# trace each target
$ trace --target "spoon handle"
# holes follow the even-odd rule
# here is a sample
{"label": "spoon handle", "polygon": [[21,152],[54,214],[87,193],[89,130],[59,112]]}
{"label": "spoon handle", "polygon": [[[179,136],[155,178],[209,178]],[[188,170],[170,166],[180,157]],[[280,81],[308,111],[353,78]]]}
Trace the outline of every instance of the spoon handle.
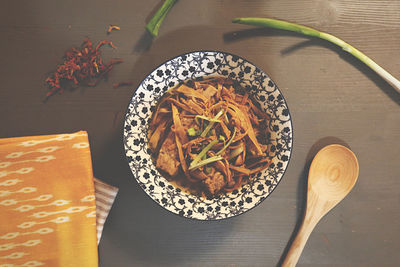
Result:
{"label": "spoon handle", "polygon": [[306,243],[309,237],[315,226],[315,224],[311,224],[303,222],[295,238],[292,243],[288,252],[283,262],[282,267],[295,267],[300,257]]}
{"label": "spoon handle", "polygon": [[307,201],[307,206],[303,221],[298,231],[282,264],[282,267],[295,267],[299,259],[307,241],[311,233],[322,216],[321,211],[322,206],[321,202],[317,201],[317,198],[311,189],[308,194],[309,194]]}

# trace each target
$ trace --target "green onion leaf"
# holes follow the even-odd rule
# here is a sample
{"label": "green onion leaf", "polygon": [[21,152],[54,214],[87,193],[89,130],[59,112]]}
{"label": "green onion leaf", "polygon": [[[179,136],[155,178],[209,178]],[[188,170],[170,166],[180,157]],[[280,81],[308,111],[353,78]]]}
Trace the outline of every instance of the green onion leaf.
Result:
{"label": "green onion leaf", "polygon": [[246,18],[235,18],[231,21],[234,23],[245,24],[249,25],[267,27],[284,30],[295,32],[308,36],[320,38],[330,42],[339,46],[345,51],[349,53],[358,59],[369,67],[379,75],[387,82],[398,92],[400,93],[400,81],[394,77],[370,58],[360,51],[354,47],[340,39],[328,33],[318,31],[318,30],[305,26],[285,21],[268,18],[259,18],[250,17]]}
{"label": "green onion leaf", "polygon": [[200,119],[201,119],[213,122],[220,122],[220,120],[215,119],[207,117],[207,116],[200,115],[196,115],[195,118],[196,123],[199,124],[201,123],[197,120]]}
{"label": "green onion leaf", "polygon": [[189,166],[188,170],[191,170],[196,169],[205,165],[218,161],[224,159],[220,156],[215,156],[208,158],[204,160],[198,162]]}
{"label": "green onion leaf", "polygon": [[191,166],[195,165],[205,157],[207,152],[219,141],[217,140],[213,140],[197,155],[191,163],[189,167],[189,171],[191,168]]}
{"label": "green onion leaf", "polygon": [[221,150],[216,153],[216,156],[221,155],[232,142],[236,134],[236,129],[235,127],[231,138],[224,146]]}
{"label": "green onion leaf", "polygon": [[177,0],[166,0],[161,7],[160,7],[146,26],[146,30],[154,37],[158,36],[159,29],[162,23],[166,16]]}
{"label": "green onion leaf", "polygon": [[213,119],[215,121],[210,121],[210,123],[208,125],[201,134],[200,136],[203,137],[205,137],[209,131],[210,131],[214,124],[217,119],[224,114],[225,111],[222,108],[216,115]]}

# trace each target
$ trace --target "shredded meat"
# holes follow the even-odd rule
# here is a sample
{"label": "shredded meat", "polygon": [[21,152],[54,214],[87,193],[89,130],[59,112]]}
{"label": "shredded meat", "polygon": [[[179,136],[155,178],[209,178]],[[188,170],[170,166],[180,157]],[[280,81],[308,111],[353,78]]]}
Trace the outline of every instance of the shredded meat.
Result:
{"label": "shredded meat", "polygon": [[161,147],[157,160],[156,165],[156,167],[164,171],[169,174],[169,175],[174,176],[178,173],[180,163],[178,159],[178,152],[176,147],[174,137],[175,139],[175,134],[171,131],[168,135]]}
{"label": "shredded meat", "polygon": [[207,179],[203,180],[203,183],[211,194],[213,195],[219,192],[226,184],[225,178],[221,172],[215,172],[215,174],[213,175],[208,177]]}
{"label": "shredded meat", "polygon": [[193,118],[183,117],[179,118],[181,119],[182,126],[183,126],[185,130],[186,130],[192,127],[197,128],[198,128],[198,127]]}

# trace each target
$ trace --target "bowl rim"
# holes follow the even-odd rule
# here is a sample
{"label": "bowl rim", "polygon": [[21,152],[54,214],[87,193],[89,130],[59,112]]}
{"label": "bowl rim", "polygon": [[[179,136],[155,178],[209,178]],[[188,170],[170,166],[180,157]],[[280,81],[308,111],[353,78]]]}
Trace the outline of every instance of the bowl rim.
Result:
{"label": "bowl rim", "polygon": [[[252,210],[258,206],[262,203],[273,193],[280,183],[285,175],[290,164],[292,157],[294,146],[294,129],[292,117],[289,106],[284,95],[282,93],[280,89],[272,78],[261,68],[257,65],[243,57],[229,52],[218,50],[208,49],[206,50],[194,50],[180,54],[170,57],[159,64],[150,71],[145,76],[137,86],[135,86],[135,89],[130,98],[125,110],[124,121],[122,129],[122,144],[125,156],[124,158],[127,165],[129,167],[130,173],[143,193],[155,203],[163,210],[178,217],[196,221],[202,221],[206,222],[215,221],[220,221],[230,219],[239,216],[248,212]],[[291,146],[289,151],[288,160],[285,168],[279,180],[266,197],[256,203],[251,207],[238,214],[234,214],[230,216],[221,218],[207,218],[203,219],[195,217],[188,217],[180,214],[168,209],[163,205],[155,200],[145,189],[140,186],[138,179],[134,176],[131,168],[129,162],[127,154],[127,149],[125,146],[125,126],[127,119],[129,108],[134,97],[137,91],[144,83],[147,77],[157,69],[169,62],[180,57],[186,56],[195,53],[218,53],[233,56],[243,60],[257,68],[262,72],[267,75],[274,84],[276,88],[282,97],[285,104],[287,108],[291,131]]]}

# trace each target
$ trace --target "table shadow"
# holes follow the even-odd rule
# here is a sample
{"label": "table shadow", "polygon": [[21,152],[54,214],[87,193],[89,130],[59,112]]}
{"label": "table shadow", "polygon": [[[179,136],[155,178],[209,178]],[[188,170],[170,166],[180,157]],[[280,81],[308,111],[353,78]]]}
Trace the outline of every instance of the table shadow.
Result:
{"label": "table shadow", "polygon": [[[390,85],[366,65],[353,56],[336,45],[322,39],[305,36],[294,32],[268,28],[251,28],[242,30],[228,32],[224,34],[224,41],[227,43],[235,42],[260,36],[272,37],[277,36],[283,36],[300,37],[304,40],[292,46],[285,48],[281,51],[281,56],[286,56],[300,49],[303,49],[312,46],[318,46],[326,48],[335,52],[344,60],[362,73],[369,79],[397,104],[400,105],[400,94]],[[382,62],[377,62],[378,64],[382,64]]]}

